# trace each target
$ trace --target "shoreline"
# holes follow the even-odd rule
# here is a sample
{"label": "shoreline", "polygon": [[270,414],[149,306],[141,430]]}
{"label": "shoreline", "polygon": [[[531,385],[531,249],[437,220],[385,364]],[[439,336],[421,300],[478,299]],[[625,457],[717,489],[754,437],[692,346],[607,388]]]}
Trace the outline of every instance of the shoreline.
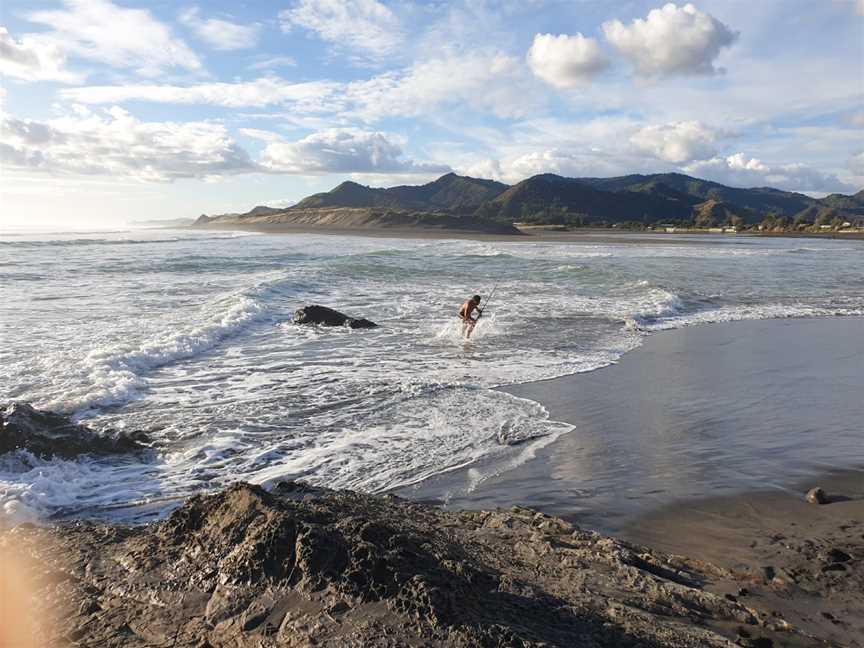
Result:
{"label": "shoreline", "polygon": [[[319,645],[392,646],[396,645],[473,646],[491,639],[498,646],[571,646],[576,636],[614,645],[808,648],[864,643],[864,464],[842,472],[823,471],[781,488],[781,480],[720,497],[675,499],[661,494],[665,506],[645,509],[645,499],[636,502],[640,512],[612,533],[578,510],[575,499],[561,500],[570,513],[554,516],[554,508],[519,500],[526,478],[541,478],[543,493],[561,497],[562,472],[548,471],[550,458],[569,459],[565,444],[585,431],[579,427],[543,449],[538,457],[486,483],[504,499],[499,506],[433,506],[413,499],[323,489],[286,481],[268,491],[239,482],[215,493],[190,497],[164,520],[143,525],[66,521],[44,526],[24,524],[0,533],[0,558],[9,561],[0,576],[32,583],[32,592],[12,603],[23,611],[38,610],[36,647],[61,646],[71,638],[87,645],[166,645],[195,648],[232,642],[236,646]],[[560,385],[594,382],[595,392],[581,395],[583,401],[610,389],[608,381],[637,372],[635,365],[675,353],[687,357],[683,339],[695,330],[697,343],[707,331],[733,363],[736,359],[722,336],[750,328],[758,346],[760,329],[789,346],[782,333],[808,326],[837,334],[852,318],[724,323],[656,333],[614,365],[588,373],[513,386],[507,393],[546,393],[545,404],[556,419],[573,396]],[[805,503],[804,492],[815,485],[824,488],[830,499],[823,505]],[[675,478],[675,487],[686,491],[686,480]]]}
{"label": "shoreline", "polygon": [[804,648],[864,643],[864,481],[857,472],[846,474],[846,489],[838,493],[838,481],[828,479],[834,500],[822,506],[787,496],[780,507],[774,494],[749,496],[733,506],[721,497],[687,512],[671,511],[640,521],[629,534],[609,537],[523,507],[489,511],[450,511],[397,498],[315,488],[292,482],[278,483],[271,492],[240,482],[213,494],[193,497],[163,521],[133,527],[83,522],[42,527],[24,524],[0,534],[0,588],[12,594],[4,600],[16,614],[17,646],[46,648],[68,644],[181,647],[315,645],[334,646],[470,646],[491,644],[503,648],[551,646],[570,648],[577,637],[605,646],[730,648],[734,646]]}
{"label": "shoreline", "polygon": [[[723,234],[705,231],[677,232],[633,231],[617,229],[593,228],[559,231],[551,229],[522,229],[519,234],[495,234],[471,231],[430,228],[344,228],[288,225],[255,225],[218,225],[154,228],[150,229],[177,229],[193,231],[237,231],[267,234],[312,234],[385,238],[448,239],[490,241],[533,242],[548,243],[552,242],[639,243],[662,241],[666,244],[692,244],[704,237],[719,237],[725,240],[771,238],[805,238],[839,240],[864,240],[864,232],[834,233],[765,233],[745,232],[734,234]],[[689,240],[682,240],[677,237],[693,237]]]}
{"label": "shoreline", "polygon": [[[710,495],[733,496],[770,489],[795,489],[803,482],[822,478],[833,469],[832,453],[823,452],[814,438],[808,440],[807,426],[823,424],[822,432],[847,449],[833,453],[847,458],[861,457],[857,438],[847,422],[855,418],[851,406],[864,418],[864,403],[855,397],[853,385],[864,383],[864,366],[858,363],[859,352],[843,360],[836,355],[864,333],[864,318],[851,316],[752,320],[708,323],[651,333],[614,363],[592,371],[496,388],[506,393],[538,403],[548,411],[549,420],[570,424],[575,428],[533,452],[531,458],[513,467],[472,477],[473,466],[433,477],[420,484],[391,491],[397,494],[454,508],[478,509],[519,504],[612,534],[620,533],[632,520],[670,505],[705,499]],[[812,380],[832,387],[844,382],[820,408],[803,401],[791,406],[779,400],[769,408],[760,403],[758,385],[767,379],[772,396]],[[800,358],[778,356],[812,337],[823,342],[800,351]],[[846,462],[845,468],[864,470],[864,459]],[[730,380],[739,382],[724,395],[722,385]],[[694,449],[689,436],[695,428]],[[742,466],[735,462],[753,458]]]}

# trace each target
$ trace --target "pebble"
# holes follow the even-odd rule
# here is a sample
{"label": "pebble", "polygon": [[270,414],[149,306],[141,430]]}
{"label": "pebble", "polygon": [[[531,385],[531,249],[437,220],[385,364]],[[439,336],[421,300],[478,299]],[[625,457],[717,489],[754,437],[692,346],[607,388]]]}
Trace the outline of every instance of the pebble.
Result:
{"label": "pebble", "polygon": [[836,563],[842,563],[847,562],[851,560],[851,556],[845,552],[836,548],[832,548],[827,552],[826,556],[827,562]]}

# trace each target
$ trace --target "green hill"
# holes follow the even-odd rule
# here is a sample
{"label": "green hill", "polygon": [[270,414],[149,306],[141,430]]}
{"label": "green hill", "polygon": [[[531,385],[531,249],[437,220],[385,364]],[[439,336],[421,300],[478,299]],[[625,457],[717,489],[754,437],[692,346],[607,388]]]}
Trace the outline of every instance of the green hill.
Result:
{"label": "green hill", "polygon": [[830,208],[840,210],[860,217],[864,217],[864,189],[852,195],[834,194],[827,196],[819,201],[823,205]]}
{"label": "green hill", "polygon": [[417,186],[403,185],[390,188],[370,188],[351,181],[343,182],[331,191],[312,195],[300,202],[295,208],[301,209],[329,207],[367,207],[418,210],[445,210],[458,213],[470,212],[507,189],[507,185],[491,180],[470,178],[449,173],[432,182]]}
{"label": "green hill", "polygon": [[482,209],[483,215],[495,217],[502,220],[529,222],[556,222],[584,224],[597,221],[616,222],[632,221],[653,222],[660,220],[682,220],[690,217],[692,202],[684,197],[674,196],[646,189],[642,191],[605,191],[594,187],[582,181],[550,174],[534,176],[511,187],[497,197]]}
{"label": "green hill", "polygon": [[700,202],[711,200],[764,213],[775,213],[791,216],[812,205],[818,203],[818,200],[799,193],[783,191],[767,187],[747,188],[730,187],[714,182],[676,173],[641,175],[637,174],[611,178],[578,178],[577,180],[593,187],[607,191],[633,190],[649,183],[661,183],[676,191],[696,199]]}
{"label": "green hill", "polygon": [[426,220],[435,220],[445,215],[466,220],[465,225],[494,221],[507,224],[516,222],[576,225],[628,223],[647,224],[667,222],[704,226],[735,223],[760,224],[766,217],[813,222],[829,213],[831,217],[854,222],[864,222],[864,190],[853,195],[833,194],[820,200],[802,194],[765,187],[738,188],[677,173],[637,174],[608,178],[568,178],[552,174],[539,174],[511,186],[493,180],[473,178],[449,173],[434,181],[421,185],[402,185],[389,188],[374,188],[347,181],[328,191],[309,196],[293,207],[278,209],[260,206],[244,214],[229,214],[199,219],[202,224],[216,219],[245,221],[271,215],[288,220],[299,211],[315,210],[323,220],[323,210],[360,209],[416,215],[427,213]]}

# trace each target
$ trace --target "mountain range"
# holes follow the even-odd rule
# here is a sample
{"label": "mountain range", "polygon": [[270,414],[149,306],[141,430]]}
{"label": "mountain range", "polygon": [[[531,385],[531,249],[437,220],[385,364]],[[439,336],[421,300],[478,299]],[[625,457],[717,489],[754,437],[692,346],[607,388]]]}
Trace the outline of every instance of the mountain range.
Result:
{"label": "mountain range", "polygon": [[512,227],[513,223],[584,225],[606,225],[618,223],[693,223],[704,226],[728,223],[755,224],[768,217],[811,221],[837,219],[864,224],[864,189],[853,195],[833,194],[821,199],[767,187],[737,188],[677,173],[630,175],[608,178],[569,178],[553,174],[536,175],[511,186],[492,180],[475,178],[449,173],[424,185],[374,188],[347,181],[328,191],[309,196],[292,207],[282,209],[259,206],[247,213],[203,216],[195,222],[201,225],[217,225],[221,223],[315,224],[317,218],[346,227],[355,222],[364,227],[397,227],[401,222],[410,227],[424,226],[424,219],[438,227],[450,227],[457,223],[460,229],[482,229],[495,223],[495,229]]}

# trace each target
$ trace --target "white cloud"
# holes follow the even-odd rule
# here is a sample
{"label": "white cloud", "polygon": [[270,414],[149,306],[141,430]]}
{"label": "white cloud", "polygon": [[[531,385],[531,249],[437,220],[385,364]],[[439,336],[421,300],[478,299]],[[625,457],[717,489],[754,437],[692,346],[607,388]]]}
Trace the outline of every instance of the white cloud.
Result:
{"label": "white cloud", "polygon": [[754,158],[748,158],[741,152],[725,157],[717,157],[692,163],[684,167],[687,172],[695,176],[730,185],[747,187],[766,186],[792,191],[807,192],[821,192],[848,191],[851,187],[840,181],[836,175],[822,172],[801,163],[772,166]]}
{"label": "white cloud", "polygon": [[445,172],[450,169],[446,166],[417,162],[403,158],[401,146],[385,134],[357,129],[327,129],[312,134],[296,142],[271,142],[265,147],[261,157],[262,166],[274,172],[298,174],[355,173],[416,173]]}
{"label": "white cloud", "polygon": [[66,58],[60,47],[53,43],[40,40],[37,36],[26,36],[18,40],[12,37],[5,27],[0,27],[0,74],[28,81],[58,81],[70,83],[81,82],[83,75],[73,73],[65,69]]}
{"label": "white cloud", "polygon": [[196,6],[180,14],[180,22],[187,26],[201,39],[217,50],[235,50],[252,48],[257,45],[259,26],[254,24],[250,25],[242,25],[216,18],[201,18],[200,11]]}
{"label": "white cloud", "polygon": [[510,156],[502,160],[490,159],[482,160],[458,169],[462,173],[475,177],[489,178],[513,184],[535,175],[549,173],[567,177],[604,176],[618,175],[623,172],[618,157],[596,149],[581,150],[558,148],[543,149]]}
{"label": "white cloud", "polygon": [[571,88],[584,84],[608,67],[609,63],[595,39],[584,37],[580,32],[570,36],[566,35],[536,34],[532,45],[527,54],[527,61],[534,74],[545,81],[559,88]]}
{"label": "white cloud", "polygon": [[689,4],[679,7],[673,3],[668,3],[661,8],[652,10],[645,19],[635,19],[629,27],[617,19],[603,23],[603,31],[608,41],[645,77],[658,77],[680,75],[712,75],[722,72],[713,65],[723,47],[728,47],[737,40],[738,34],[720,21]]}
{"label": "white cloud", "polygon": [[281,134],[266,130],[251,128],[241,128],[237,131],[246,136],[258,140],[266,142],[279,142],[284,141],[284,137]]}
{"label": "white cloud", "polygon": [[96,115],[62,117],[45,122],[7,117],[3,119],[0,152],[6,170],[35,171],[61,175],[97,175],[151,182],[168,182],[182,178],[200,178],[255,171],[257,167],[245,151],[230,138],[224,126],[208,122],[142,122],[123,110],[115,107]]}
{"label": "white cloud", "polygon": [[64,0],[65,9],[34,11],[25,16],[32,22],[50,27],[52,31],[41,33],[40,37],[59,46],[65,52],[118,68],[132,68],[145,75],[157,75],[166,68],[177,67],[189,70],[199,70],[202,66],[196,54],[164,24],[156,20],[147,10],[122,8],[106,0]]}
{"label": "white cloud", "polygon": [[399,19],[388,7],[376,0],[299,0],[292,8],[281,11],[279,17],[283,31],[288,32],[296,25],[314,32],[322,39],[334,44],[337,48],[353,50],[371,59],[381,59],[393,53],[402,42],[404,37]]}
{"label": "white cloud", "polygon": [[282,67],[294,67],[298,64],[294,58],[287,56],[277,56],[255,62],[249,66],[250,69],[257,70],[263,70],[274,69]]}
{"label": "white cloud", "polygon": [[293,83],[278,78],[264,77],[252,81],[236,83],[210,82],[186,86],[143,84],[134,84],[118,86],[94,86],[66,89],[60,93],[67,99],[88,104],[111,104],[134,100],[183,104],[211,104],[230,108],[245,107],[257,107],[276,104],[292,104],[302,111],[317,111],[323,109],[323,100],[333,94],[341,85],[325,81]]}
{"label": "white cloud", "polygon": [[704,160],[715,155],[714,143],[717,133],[699,121],[683,121],[668,124],[647,126],[640,129],[631,136],[630,141],[638,150],[648,153],[661,160],[677,164],[698,160]]}
{"label": "white cloud", "polygon": [[461,174],[476,178],[492,179],[494,180],[503,181],[505,173],[500,161],[495,159],[483,159],[467,166],[458,168],[457,171]]}
{"label": "white cloud", "polygon": [[484,51],[424,61],[402,70],[384,73],[365,80],[346,83],[327,81],[293,83],[277,77],[267,77],[236,83],[212,82],[185,86],[173,85],[137,84],[72,88],[61,91],[63,98],[85,104],[115,104],[133,100],[183,104],[208,104],[231,108],[276,105],[290,106],[296,119],[311,114],[327,114],[336,120],[358,119],[369,122],[389,117],[439,116],[442,106],[466,107],[504,117],[524,116],[535,111],[542,98],[536,83],[519,60],[501,53]]}
{"label": "white cloud", "polygon": [[439,112],[442,106],[459,105],[490,112],[500,117],[511,117],[529,114],[536,109],[539,102],[538,92],[525,67],[518,59],[496,51],[479,51],[422,61],[402,71],[383,74],[367,80],[349,83],[345,92],[350,115],[372,121],[389,116],[415,116]]}
{"label": "white cloud", "polygon": [[856,14],[860,16],[864,16],[864,0],[855,0],[855,4]]}

